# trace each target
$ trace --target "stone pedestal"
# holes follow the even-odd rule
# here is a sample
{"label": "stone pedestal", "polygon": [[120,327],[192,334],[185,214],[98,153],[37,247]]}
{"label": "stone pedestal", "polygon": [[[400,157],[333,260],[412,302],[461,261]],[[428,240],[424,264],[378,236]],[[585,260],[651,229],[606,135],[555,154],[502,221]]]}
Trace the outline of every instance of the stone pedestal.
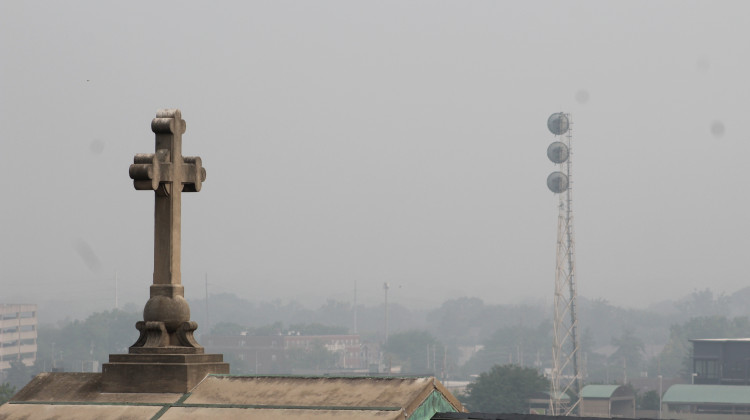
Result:
{"label": "stone pedestal", "polygon": [[144,307],[143,320],[135,323],[140,335],[127,354],[110,355],[109,362],[102,365],[101,391],[113,393],[187,393],[209,374],[229,374],[229,364],[224,362],[221,354],[204,354],[204,349],[195,341],[193,334],[199,325],[190,319],[190,311],[181,282],[181,192],[198,192],[207,176],[200,157],[182,156],[182,135],[187,127],[178,109],[161,109],[151,123],[152,130],[155,134],[155,154],[135,154],[134,162],[128,169],[136,190],[153,190],[155,199],[154,248],[154,262],[153,283],[150,289],[150,298]]}
{"label": "stone pedestal", "polygon": [[[222,354],[113,354],[109,356],[109,363],[104,363],[102,367],[102,380],[101,391],[116,393],[187,393],[209,374],[229,374],[229,364],[224,362]],[[164,353],[168,352],[170,348],[161,348]]]}

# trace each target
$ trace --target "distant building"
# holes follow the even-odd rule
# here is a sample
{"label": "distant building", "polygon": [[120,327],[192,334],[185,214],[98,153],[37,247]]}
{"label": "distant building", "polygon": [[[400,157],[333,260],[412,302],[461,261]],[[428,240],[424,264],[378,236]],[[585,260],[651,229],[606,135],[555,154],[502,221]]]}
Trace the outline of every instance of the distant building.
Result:
{"label": "distant building", "polygon": [[691,339],[693,346],[693,371],[691,380],[692,384],[677,384],[668,388],[662,399],[662,417],[673,419],[688,419],[692,420],[725,418],[732,419],[750,419],[750,339],[746,338],[735,339]]}
{"label": "distant building", "polygon": [[738,419],[750,419],[750,386],[699,385],[672,385],[663,396],[663,418],[674,419],[688,419],[693,420],[722,418],[722,415],[732,415],[727,417],[733,420]]}
{"label": "distant building", "polygon": [[291,372],[288,358],[289,354],[295,350],[311,350],[316,344],[321,344],[330,352],[337,356],[336,370],[349,371],[367,372],[371,364],[377,364],[379,360],[379,349],[377,345],[361,342],[359,335],[300,335],[289,333],[282,335],[261,336],[243,335],[208,335],[205,339],[205,345],[211,352],[222,353],[226,355],[231,355],[247,364],[255,374],[263,374]]}
{"label": "distant building", "polygon": [[328,351],[337,355],[338,359],[336,366],[342,369],[366,369],[368,366],[367,359],[369,355],[368,347],[364,346],[360,341],[359,335],[288,335],[284,337],[284,347],[286,350],[295,349],[310,349],[316,343],[322,344]]}
{"label": "distant building", "polygon": [[623,418],[635,418],[636,404],[634,391],[626,386],[618,385],[586,385],[581,391],[581,405],[580,410],[581,416],[586,417]]}
{"label": "distant building", "polygon": [[35,363],[37,354],[37,329],[38,325],[37,316],[37,306],[33,304],[0,304],[0,372],[10,368],[11,361],[21,361],[27,366],[31,366]]}
{"label": "distant building", "polygon": [[746,385],[750,385],[750,338],[743,338],[739,339],[691,339],[693,346],[693,384]]}
{"label": "distant building", "polygon": [[[550,406],[552,402],[551,399],[551,394],[548,392],[535,392],[528,398],[529,413],[535,415],[544,415],[549,413]],[[568,407],[570,403],[570,398],[567,394],[559,393],[556,396],[556,403],[561,406]]]}

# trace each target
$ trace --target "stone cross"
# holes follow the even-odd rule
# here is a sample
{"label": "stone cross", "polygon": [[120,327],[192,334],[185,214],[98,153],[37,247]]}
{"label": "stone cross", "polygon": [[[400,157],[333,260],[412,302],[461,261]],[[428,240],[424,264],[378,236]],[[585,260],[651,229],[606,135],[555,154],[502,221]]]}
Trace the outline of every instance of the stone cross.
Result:
{"label": "stone cross", "polygon": [[155,135],[155,154],[136,154],[129,171],[136,190],[155,190],[154,259],[153,283],[150,288],[150,297],[144,309],[144,320],[135,325],[141,333],[139,340],[131,348],[131,352],[142,352],[137,348],[179,347],[202,348],[193,340],[192,333],[198,326],[190,320],[190,309],[184,298],[184,288],[181,283],[181,192],[199,192],[207,175],[200,157],[182,157],[182,135],[186,130],[186,125],[178,109],[163,109],[158,111],[150,126]]}

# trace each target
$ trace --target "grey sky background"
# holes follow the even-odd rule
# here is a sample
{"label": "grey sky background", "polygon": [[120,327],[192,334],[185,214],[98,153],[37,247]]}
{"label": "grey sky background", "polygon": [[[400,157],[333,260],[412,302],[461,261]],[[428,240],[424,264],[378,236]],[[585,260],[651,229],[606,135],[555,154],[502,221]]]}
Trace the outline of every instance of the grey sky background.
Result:
{"label": "grey sky background", "polygon": [[546,129],[546,117],[557,111],[571,112],[574,124],[574,201],[579,295],[637,307],[704,288],[730,293],[748,285],[749,225],[747,183],[750,134],[747,129],[750,64],[750,3],[741,1],[502,2],[478,1],[266,1],[242,2],[48,2],[6,1],[0,2],[0,159],[2,174],[0,264],[3,302],[63,301],[71,307],[101,309],[114,305],[114,272],[119,276],[120,302],[145,303],[152,274],[153,193],[134,190],[127,171],[134,154],[154,152],[150,122],[158,108],[179,107],[187,124],[183,154],[201,156],[209,176],[201,193],[183,196],[183,280],[188,298],[202,298],[206,272],[211,293],[231,292],[250,299],[294,299],[313,306],[329,298],[351,301],[356,280],[359,303],[380,304],[385,280],[393,285],[388,300],[415,307],[435,306],[449,297],[478,296],[490,304],[552,299],[558,199],[545,187],[546,176],[555,169],[544,153],[555,137]]}

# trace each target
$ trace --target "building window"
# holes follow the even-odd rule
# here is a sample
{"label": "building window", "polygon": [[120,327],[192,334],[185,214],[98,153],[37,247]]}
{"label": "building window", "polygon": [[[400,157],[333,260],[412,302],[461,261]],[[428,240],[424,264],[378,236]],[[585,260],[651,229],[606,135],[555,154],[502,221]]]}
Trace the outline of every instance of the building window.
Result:
{"label": "building window", "polygon": [[714,359],[695,359],[694,365],[696,373],[699,378],[708,379],[719,379],[719,365],[718,360]]}
{"label": "building window", "polygon": [[729,362],[725,363],[724,370],[724,377],[730,379],[737,379],[741,380],[745,379],[745,367],[743,362],[739,361],[735,361],[733,362]]}

